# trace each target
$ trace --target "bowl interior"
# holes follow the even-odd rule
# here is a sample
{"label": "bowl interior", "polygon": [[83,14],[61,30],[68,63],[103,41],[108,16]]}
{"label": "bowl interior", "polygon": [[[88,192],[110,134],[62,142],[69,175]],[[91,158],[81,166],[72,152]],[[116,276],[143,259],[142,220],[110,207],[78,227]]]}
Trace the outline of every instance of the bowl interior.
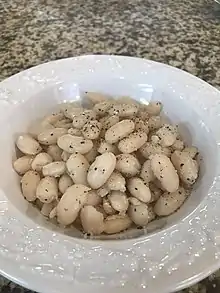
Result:
{"label": "bowl interior", "polygon": [[[160,100],[164,106],[164,111],[173,123],[179,124],[181,133],[185,141],[190,145],[195,145],[199,148],[201,158],[200,177],[191,195],[179,211],[169,217],[150,223],[147,230],[134,230],[117,235],[118,238],[130,238],[140,236],[149,231],[155,234],[158,229],[166,229],[187,217],[201,202],[208,193],[214,177],[216,166],[215,154],[217,149],[217,145],[210,131],[203,120],[203,117],[199,117],[187,100],[187,96],[182,93],[175,92],[166,87],[162,88],[151,82],[151,84],[132,81],[127,82],[122,79],[119,78],[115,79],[107,79],[100,83],[97,79],[79,83],[72,81],[41,90],[34,96],[29,97],[27,100],[19,102],[10,115],[2,121],[2,125],[0,132],[2,139],[0,157],[1,161],[0,168],[1,175],[0,180],[1,191],[6,195],[11,203],[21,212],[38,224],[55,231],[55,230],[68,235],[76,237],[83,237],[81,233],[75,229],[63,229],[50,222],[40,214],[38,210],[24,200],[20,190],[19,178],[12,168],[12,159],[15,158],[15,149],[14,142],[17,134],[27,131],[28,126],[34,121],[53,111],[57,104],[66,101],[81,100],[85,91],[97,91],[112,95],[128,95],[146,104],[149,100]],[[116,236],[110,236],[106,239],[115,239]]]}

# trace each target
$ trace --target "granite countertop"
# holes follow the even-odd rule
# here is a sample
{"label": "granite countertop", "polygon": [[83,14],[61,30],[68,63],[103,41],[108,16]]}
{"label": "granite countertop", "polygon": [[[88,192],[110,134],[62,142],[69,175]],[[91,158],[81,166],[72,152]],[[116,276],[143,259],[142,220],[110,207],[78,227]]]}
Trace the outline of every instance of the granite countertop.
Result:
{"label": "granite countertop", "polygon": [[[203,79],[213,85],[220,88],[220,7],[211,0],[86,0],[0,0],[0,80],[5,78],[22,70],[50,60],[83,54],[114,54],[144,57],[169,64],[185,70]],[[220,293],[220,270],[202,282],[178,293]],[[30,292],[0,276],[0,292],[9,293]]]}

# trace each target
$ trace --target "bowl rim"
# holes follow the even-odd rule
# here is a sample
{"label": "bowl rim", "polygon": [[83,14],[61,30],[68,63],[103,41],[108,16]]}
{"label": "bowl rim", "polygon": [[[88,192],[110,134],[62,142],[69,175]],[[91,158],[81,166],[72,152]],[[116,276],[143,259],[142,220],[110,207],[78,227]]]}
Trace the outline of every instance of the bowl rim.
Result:
{"label": "bowl rim", "polygon": [[[74,239],[74,243],[68,236],[58,234],[39,226],[15,209],[4,194],[0,194],[0,234],[4,233],[4,239],[3,244],[0,248],[0,258],[2,265],[0,269],[1,274],[21,285],[39,292],[61,292],[58,283],[50,284],[55,277],[63,277],[58,280],[64,287],[71,276],[64,273],[69,271],[67,267],[63,271],[56,269],[58,261],[52,257],[49,261],[50,269],[45,267],[38,269],[40,263],[44,263],[42,257],[46,259],[49,248],[56,254],[62,248],[62,256],[58,257],[60,262],[66,257],[75,257],[80,262],[75,264],[75,270],[79,266],[87,266],[82,261],[87,257],[96,261],[103,261],[111,252],[114,257],[120,257],[122,261],[129,258],[129,264],[134,263],[136,273],[138,267],[142,271],[135,275],[135,290],[148,289],[144,276],[147,268],[150,277],[153,283],[156,276],[162,276],[164,281],[168,278],[167,287],[161,287],[163,291],[155,289],[154,293],[169,293],[186,287],[199,281],[220,267],[220,252],[219,248],[220,224],[220,217],[217,213],[220,202],[218,195],[220,186],[220,152],[217,156],[217,172],[208,194],[201,204],[182,222],[156,234],[157,240],[164,239],[160,245],[161,251],[157,257],[160,258],[161,266],[160,268],[154,256],[150,253],[152,241],[156,241],[155,234],[137,239],[132,239],[120,242],[112,240],[107,243],[97,240]],[[0,102],[4,102],[3,106],[10,112],[9,108],[19,96],[29,97],[43,89],[67,81],[67,73],[74,74],[79,74],[80,70],[91,68],[97,70],[108,65],[121,72],[134,66],[148,70],[157,69],[162,70],[173,78],[169,85],[174,89],[183,83],[181,89],[189,94],[188,98],[195,107],[199,106],[199,112],[207,115],[208,123],[216,142],[220,144],[220,133],[218,133],[218,126],[220,119],[217,115],[220,111],[220,92],[210,85],[195,76],[176,68],[150,60],[133,57],[106,55],[85,55],[83,56],[67,58],[48,62],[23,71],[5,80],[0,83]],[[127,281],[118,287],[119,292],[130,292],[129,283],[133,291],[134,287],[128,277]],[[29,254],[36,260],[29,263],[24,258],[26,253],[24,247],[28,244]],[[80,289],[83,293],[89,291],[93,282],[83,289],[82,282],[78,284],[74,283],[75,287]],[[16,250],[12,249],[12,236],[20,238],[19,245]],[[34,240],[39,244],[39,240],[45,244],[43,255],[40,248],[33,245]],[[162,261],[161,256],[166,254],[168,248],[174,256]],[[193,94],[202,95],[200,100],[194,100]],[[164,273],[162,263],[171,268]],[[145,264],[145,258],[151,258],[150,264]],[[94,284],[98,289],[102,290],[102,284]],[[124,272],[121,266],[119,272],[115,271],[113,275]],[[172,237],[172,250],[169,246]],[[15,91],[14,88],[19,88],[19,92]],[[208,265],[204,266],[205,258]],[[68,286],[62,292],[67,292]],[[50,271],[53,267],[52,278]],[[15,268],[16,262],[20,265]],[[183,272],[188,270],[194,273]],[[179,265],[173,265],[178,261]],[[129,276],[133,274],[131,269]],[[103,278],[101,272],[99,278]],[[18,230],[18,226],[23,228]],[[143,252],[147,250],[149,254]]]}

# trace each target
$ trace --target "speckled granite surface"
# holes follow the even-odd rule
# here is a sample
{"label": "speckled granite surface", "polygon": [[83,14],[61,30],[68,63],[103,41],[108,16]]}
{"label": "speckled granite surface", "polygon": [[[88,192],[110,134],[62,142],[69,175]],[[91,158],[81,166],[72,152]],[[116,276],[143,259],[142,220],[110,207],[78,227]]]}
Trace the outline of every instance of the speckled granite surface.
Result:
{"label": "speckled granite surface", "polygon": [[[205,80],[215,86],[220,88],[220,7],[211,0],[101,0],[15,0],[0,0],[0,80],[29,67],[51,60],[71,56],[90,53],[107,54],[116,54],[143,57],[166,63],[183,69]],[[182,291],[186,293],[220,293],[220,271],[200,283]],[[31,292],[20,287],[0,276],[0,292],[8,293]]]}

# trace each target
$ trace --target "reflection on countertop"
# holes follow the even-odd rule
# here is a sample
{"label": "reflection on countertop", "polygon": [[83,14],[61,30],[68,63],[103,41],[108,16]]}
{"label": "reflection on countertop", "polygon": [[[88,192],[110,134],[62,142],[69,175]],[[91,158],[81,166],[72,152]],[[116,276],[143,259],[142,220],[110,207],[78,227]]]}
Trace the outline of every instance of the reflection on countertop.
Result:
{"label": "reflection on countertop", "polygon": [[[143,57],[172,65],[187,71],[203,79],[213,85],[220,88],[220,10],[219,5],[212,0],[160,0],[156,1],[150,0],[111,0],[107,1],[101,0],[84,0],[80,1],[74,0],[1,0],[0,7],[0,68],[0,80],[32,66],[52,60],[84,54],[113,54]],[[202,282],[182,291],[186,293],[220,293],[220,272],[217,272]],[[20,287],[0,276],[0,292],[8,293],[31,292]]]}

